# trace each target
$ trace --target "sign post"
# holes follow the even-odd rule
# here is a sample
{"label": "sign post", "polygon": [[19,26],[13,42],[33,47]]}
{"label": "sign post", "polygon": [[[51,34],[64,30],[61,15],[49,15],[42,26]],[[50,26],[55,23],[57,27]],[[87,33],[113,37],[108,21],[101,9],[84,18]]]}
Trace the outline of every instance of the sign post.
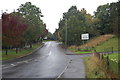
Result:
{"label": "sign post", "polygon": [[83,44],[84,44],[84,40],[88,40],[89,38],[89,33],[84,33],[86,34],[81,34],[81,39],[83,40]]}

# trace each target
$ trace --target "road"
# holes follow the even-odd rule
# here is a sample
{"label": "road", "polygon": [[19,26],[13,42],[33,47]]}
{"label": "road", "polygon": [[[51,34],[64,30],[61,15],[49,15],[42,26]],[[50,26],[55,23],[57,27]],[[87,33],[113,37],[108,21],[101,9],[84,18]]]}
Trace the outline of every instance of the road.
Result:
{"label": "road", "polygon": [[[18,59],[7,61],[3,62],[2,69],[2,77],[5,78],[57,78],[65,68],[69,62],[69,60],[72,58],[67,57],[69,56],[64,54],[64,50],[58,46],[60,44],[54,41],[48,41],[50,42],[46,42],[43,47],[38,50],[34,53],[26,57]],[[81,65],[83,70],[81,72],[85,73],[83,66],[84,68],[82,61],[79,66]],[[64,74],[62,77],[66,75],[66,78],[68,73],[68,75],[69,75],[68,72],[67,74]],[[84,78],[84,76],[86,74],[82,74]],[[75,65],[77,64],[75,63],[74,63]]]}

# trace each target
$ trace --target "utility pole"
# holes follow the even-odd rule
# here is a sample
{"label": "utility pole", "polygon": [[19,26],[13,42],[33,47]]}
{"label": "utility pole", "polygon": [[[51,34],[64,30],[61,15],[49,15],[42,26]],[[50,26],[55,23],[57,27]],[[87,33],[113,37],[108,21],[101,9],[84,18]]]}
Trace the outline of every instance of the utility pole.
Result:
{"label": "utility pole", "polygon": [[65,41],[65,46],[67,50],[67,18],[66,21],[66,30]]}

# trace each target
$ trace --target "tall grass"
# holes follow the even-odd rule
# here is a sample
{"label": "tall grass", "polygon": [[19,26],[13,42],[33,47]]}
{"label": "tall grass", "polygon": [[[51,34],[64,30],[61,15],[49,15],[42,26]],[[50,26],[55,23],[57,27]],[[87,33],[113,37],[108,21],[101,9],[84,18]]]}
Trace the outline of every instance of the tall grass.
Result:
{"label": "tall grass", "polygon": [[[118,71],[119,70],[114,71],[113,69],[118,68],[117,63],[116,63],[109,61],[109,67],[105,57],[104,59],[100,58],[100,60],[97,56],[93,56],[91,57],[83,59],[85,60],[86,67],[86,71],[87,73],[86,74],[87,78],[107,78],[111,80],[111,79],[115,78],[119,78]],[[113,65],[114,63],[114,67]]]}
{"label": "tall grass", "polygon": [[75,45],[69,46],[69,49],[78,49],[78,48],[82,49],[95,47],[105,42],[111,38],[115,36],[111,34],[107,34],[105,35],[104,35],[91,39],[86,43],[82,45],[78,46]]}

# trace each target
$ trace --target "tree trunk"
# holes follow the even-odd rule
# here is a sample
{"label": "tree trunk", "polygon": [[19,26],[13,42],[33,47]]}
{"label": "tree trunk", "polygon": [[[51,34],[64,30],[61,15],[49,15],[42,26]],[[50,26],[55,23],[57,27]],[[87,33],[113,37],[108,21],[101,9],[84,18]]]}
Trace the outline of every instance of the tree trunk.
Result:
{"label": "tree trunk", "polygon": [[16,46],[16,55],[18,52],[18,48]]}
{"label": "tree trunk", "polygon": [[30,41],[30,48],[32,48],[32,43]]}
{"label": "tree trunk", "polygon": [[8,52],[7,46],[6,49],[6,56]]}

